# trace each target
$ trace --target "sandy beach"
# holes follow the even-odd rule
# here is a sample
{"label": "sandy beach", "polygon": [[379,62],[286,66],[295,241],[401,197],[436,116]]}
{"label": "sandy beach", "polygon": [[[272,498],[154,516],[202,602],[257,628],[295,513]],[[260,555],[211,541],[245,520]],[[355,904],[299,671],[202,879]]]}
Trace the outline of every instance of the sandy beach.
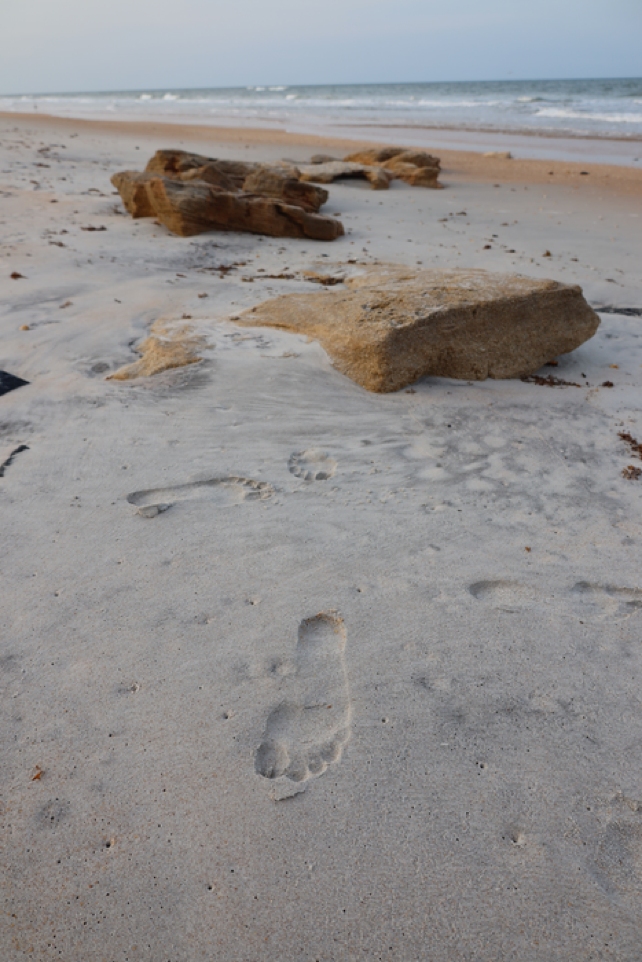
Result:
{"label": "sandy beach", "polygon": [[[157,148],[177,147],[223,158],[301,163],[320,150],[340,158],[363,143],[271,131],[4,115],[0,116],[0,368],[29,383],[0,397],[0,503],[2,511],[2,824],[3,906],[0,936],[1,959],[76,962],[371,962],[639,962],[642,939],[642,522],[642,478],[622,474],[642,464],[634,445],[642,440],[642,171],[630,166],[538,159],[505,159],[440,148],[443,190],[422,190],[396,181],[384,192],[357,181],[332,184],[324,212],[340,215],[347,233],[332,243],[214,232],[181,239],[149,219],[131,220],[109,180],[118,169],[141,169]],[[538,373],[569,384],[425,379],[387,396],[369,393],[336,371],[318,343],[278,330],[237,325],[229,319],[275,295],[312,292],[305,272],[339,274],[388,263],[439,268],[480,268],[578,284],[602,321],[594,338]],[[201,346],[202,361],[149,377],[119,382],[108,376],[139,358],[135,348],[156,322],[187,326]],[[277,737],[310,766],[305,779],[270,778],[270,746]]]}

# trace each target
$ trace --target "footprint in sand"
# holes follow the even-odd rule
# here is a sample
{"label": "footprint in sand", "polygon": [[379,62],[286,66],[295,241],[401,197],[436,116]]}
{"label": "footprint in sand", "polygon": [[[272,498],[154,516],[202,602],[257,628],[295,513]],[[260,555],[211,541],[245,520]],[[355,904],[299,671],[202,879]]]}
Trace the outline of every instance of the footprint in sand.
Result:
{"label": "footprint in sand", "polygon": [[632,911],[639,911],[639,894],[642,883],[642,802],[620,795],[613,799],[611,816],[607,821],[598,840],[594,855],[594,870],[598,882],[611,898],[627,906]]}
{"label": "footprint in sand", "polygon": [[574,585],[572,592],[575,601],[580,603],[586,616],[626,618],[632,616],[642,609],[642,590],[638,588],[632,588],[582,581]]}
{"label": "footprint in sand", "polygon": [[483,580],[470,585],[468,589],[471,595],[479,601],[488,603],[505,612],[517,612],[533,606],[537,601],[537,593],[534,588],[511,580]]}
{"label": "footprint in sand", "polygon": [[343,620],[334,612],[324,612],[300,622],[292,673],[283,677],[284,700],[271,711],[267,719],[263,739],[255,754],[255,772],[268,779],[286,778],[295,783],[303,783],[322,774],[329,765],[339,761],[350,734],[351,702],[344,657],[346,634]]}
{"label": "footprint in sand", "polygon": [[231,476],[209,479],[204,481],[134,492],[127,497],[128,502],[138,507],[138,514],[147,518],[152,518],[171,507],[177,502],[197,500],[206,501],[217,507],[227,507],[236,505],[249,500],[266,500],[275,492],[270,484],[242,477]]}
{"label": "footprint in sand", "polygon": [[337,462],[325,452],[315,449],[309,449],[302,452],[296,452],[291,455],[288,464],[289,471],[295,476],[307,481],[313,481],[326,480],[332,478],[336,472]]}

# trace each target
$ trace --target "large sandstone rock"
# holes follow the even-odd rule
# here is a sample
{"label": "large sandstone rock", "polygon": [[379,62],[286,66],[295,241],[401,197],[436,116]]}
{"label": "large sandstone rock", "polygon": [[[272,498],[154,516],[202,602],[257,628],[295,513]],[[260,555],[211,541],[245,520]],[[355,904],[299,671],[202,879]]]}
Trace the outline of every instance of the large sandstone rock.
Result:
{"label": "large sandstone rock", "polygon": [[169,230],[181,236],[189,236],[215,229],[243,231],[280,237],[305,237],[326,241],[333,240],[344,233],[343,225],[336,219],[312,213],[269,197],[223,191],[197,180],[187,183],[157,176],[148,182],[147,187],[151,203],[158,218]]}
{"label": "large sandstone rock", "polygon": [[240,316],[238,323],[250,326],[263,325],[301,333],[319,340],[339,370],[370,391],[393,392],[427,375],[472,380],[519,377],[533,373],[551,358],[574,349],[595,334],[600,320],[582,297],[581,288],[547,280],[537,280],[516,275],[490,274],[480,270],[416,271],[395,266],[348,280],[346,290],[319,293],[286,295],[263,303]]}
{"label": "large sandstone rock", "polygon": [[301,180],[306,182],[329,183],[339,179],[354,178],[367,179],[371,184],[373,189],[388,189],[391,176],[381,166],[370,166],[357,163],[351,163],[343,161],[334,161],[325,163],[306,165],[300,167]]}
{"label": "large sandstone rock", "polygon": [[276,198],[295,206],[299,206],[308,211],[318,212],[321,206],[327,202],[329,196],[328,191],[311,183],[303,182],[298,179],[300,173],[297,169],[293,171],[285,168],[261,167],[250,174],[243,183],[243,191]]}

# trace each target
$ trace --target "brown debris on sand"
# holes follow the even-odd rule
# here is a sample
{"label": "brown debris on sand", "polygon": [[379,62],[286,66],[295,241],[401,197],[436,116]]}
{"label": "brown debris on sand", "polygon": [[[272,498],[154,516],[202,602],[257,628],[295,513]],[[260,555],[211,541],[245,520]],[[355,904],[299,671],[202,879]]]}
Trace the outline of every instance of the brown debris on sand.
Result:
{"label": "brown debris on sand", "polygon": [[185,151],[159,150],[150,160],[144,172],[124,171],[114,174],[110,180],[119,192],[126,208],[133,217],[154,217],[171,231],[181,236],[189,236],[211,230],[235,230],[280,237],[294,237],[329,241],[345,234],[340,220],[317,213],[328,198],[328,191],[303,181],[298,168],[291,164],[270,165],[220,160]]}
{"label": "brown debris on sand", "polygon": [[521,380],[527,383],[533,383],[542,386],[547,386],[551,387],[560,386],[573,386],[579,388],[582,386],[578,383],[564,380],[551,375],[543,376],[535,374],[521,376]]}
{"label": "brown debris on sand", "polygon": [[393,265],[347,280],[345,289],[313,294],[291,294],[269,300],[242,314],[237,323],[249,326],[263,325],[304,334],[321,342],[337,369],[368,390],[379,392],[397,391],[425,375],[471,380],[527,376],[538,370],[550,357],[569,352],[594,335],[600,320],[583,298],[581,288],[547,280],[536,280],[516,275],[491,274],[480,270],[413,270]]}
{"label": "brown debris on sand", "polygon": [[639,480],[642,475],[642,468],[633,465],[629,465],[622,470],[622,475],[625,479],[630,480]]}
{"label": "brown debris on sand", "polygon": [[628,444],[632,452],[642,459],[642,443],[639,442],[628,432],[623,431],[618,433],[618,437],[626,443]]}

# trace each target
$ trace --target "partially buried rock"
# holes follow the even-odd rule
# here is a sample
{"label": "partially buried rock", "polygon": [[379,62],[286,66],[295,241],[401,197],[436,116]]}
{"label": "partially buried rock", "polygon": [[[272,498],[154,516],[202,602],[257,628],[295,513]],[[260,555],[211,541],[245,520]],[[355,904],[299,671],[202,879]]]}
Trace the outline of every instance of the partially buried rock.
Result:
{"label": "partially buried rock", "polygon": [[318,340],[328,353],[337,369],[368,390],[379,392],[397,391],[426,375],[471,380],[518,377],[535,372],[552,357],[571,351],[595,334],[600,320],[583,298],[581,288],[547,280],[537,280],[516,275],[491,274],[479,270],[417,271],[394,266],[347,280],[347,290],[310,294],[291,294],[267,301],[244,313],[237,322],[249,326],[263,325],[300,333]]}
{"label": "partially buried rock", "polygon": [[356,178],[365,179],[369,181],[373,189],[388,189],[391,176],[381,166],[370,166],[358,163],[351,163],[343,161],[334,161],[324,163],[301,166],[300,171],[302,181],[309,181],[319,183],[329,183],[341,179],[352,179]]}
{"label": "partially buried rock", "polygon": [[106,380],[129,380],[141,377],[148,377],[164,371],[189,365],[202,360],[201,352],[206,346],[205,340],[194,333],[193,329],[186,325],[177,325],[159,319],[152,326],[150,335],[136,347],[136,351],[141,355],[140,359],[119,369],[109,376]]}
{"label": "partially buried rock", "polygon": [[190,236],[210,230],[244,231],[278,237],[304,237],[327,241],[333,240],[345,233],[341,222],[332,218],[308,212],[302,208],[283,203],[273,198],[223,191],[200,181],[184,182],[158,177],[150,180],[146,187],[157,218],[170,230],[181,236]]}

